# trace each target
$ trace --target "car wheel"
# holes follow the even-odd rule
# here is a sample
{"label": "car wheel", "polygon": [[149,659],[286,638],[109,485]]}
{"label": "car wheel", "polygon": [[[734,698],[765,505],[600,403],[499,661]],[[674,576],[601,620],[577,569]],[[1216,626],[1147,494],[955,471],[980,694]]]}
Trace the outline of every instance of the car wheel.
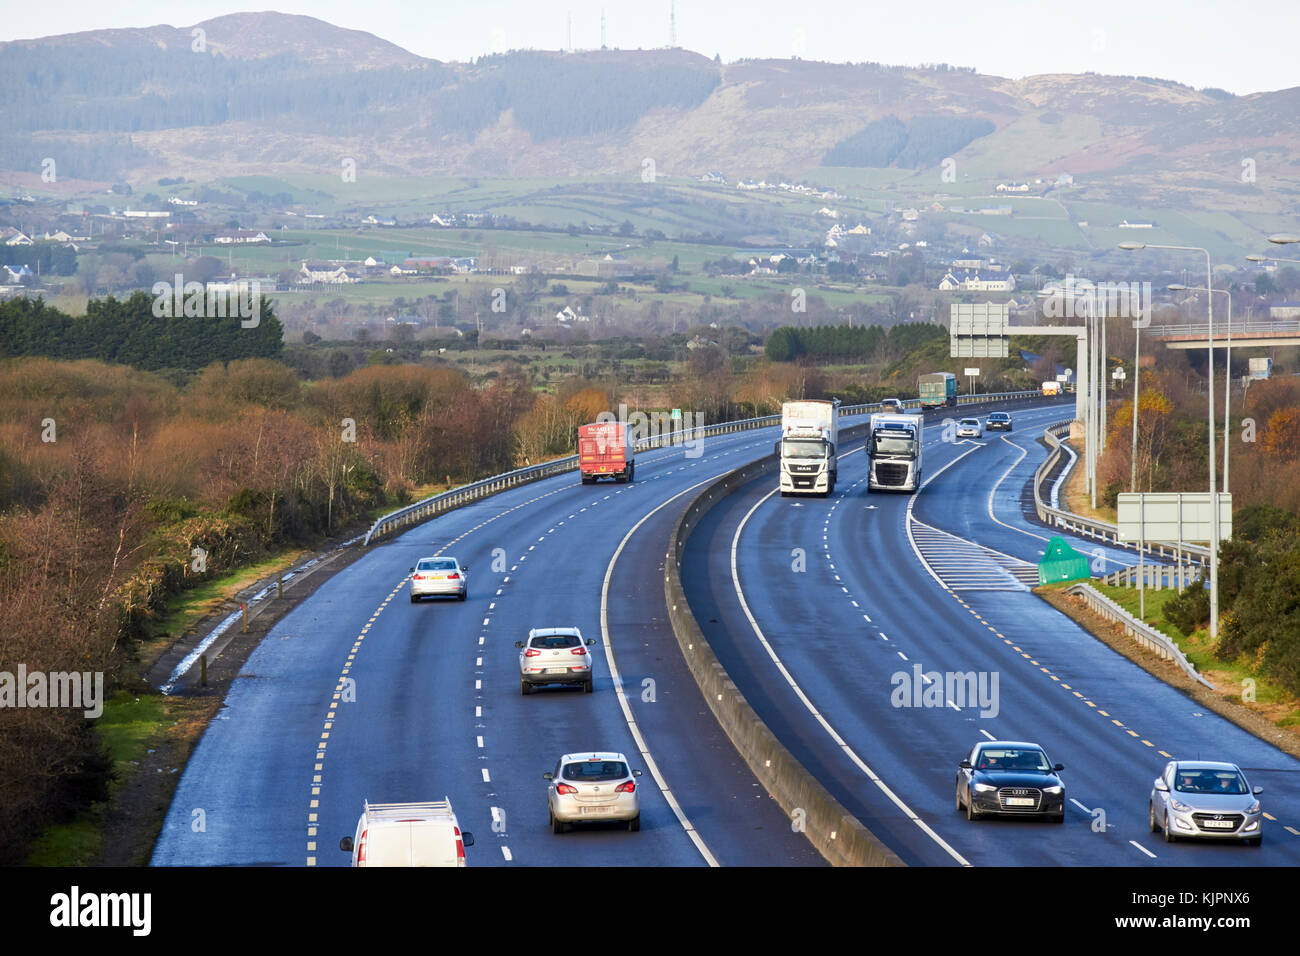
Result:
{"label": "car wheel", "polygon": [[526,696],[531,694],[533,690],[532,686],[528,682],[521,679],[520,686],[522,695]]}
{"label": "car wheel", "polygon": [[1252,838],[1250,838],[1245,841],[1248,846],[1255,847],[1259,847],[1262,842],[1262,835]]}
{"label": "car wheel", "polygon": [[419,603],[420,598],[414,594],[410,594],[410,603]]}
{"label": "car wheel", "polygon": [[590,680],[585,681],[583,685],[584,692],[589,694],[593,692],[593,680],[589,679]]}
{"label": "car wheel", "polygon": [[1057,824],[1063,824],[1065,817],[1065,812],[1063,808],[1060,813],[1057,814],[1052,817],[1052,821]]}
{"label": "car wheel", "polygon": [[1159,832],[1160,828],[1156,824],[1154,813],[1154,805],[1149,802],[1149,824],[1150,832],[1154,833]]}
{"label": "car wheel", "polygon": [[1164,816],[1163,832],[1163,836],[1166,843],[1173,843],[1177,841],[1177,837],[1172,830],[1167,809]]}
{"label": "car wheel", "polygon": [[981,814],[974,807],[973,797],[968,791],[966,809],[967,821],[975,821]]}
{"label": "car wheel", "polygon": [[961,812],[964,808],[962,803],[960,787],[958,787],[955,792],[955,808],[957,812]]}
{"label": "car wheel", "polygon": [[565,824],[553,816],[555,815],[548,809],[548,816],[550,820],[551,828],[553,834],[560,834],[564,832]]}
{"label": "car wheel", "polygon": [[631,832],[639,832],[640,828],[640,824],[639,813],[637,816],[628,821],[628,830]]}
{"label": "car wheel", "polygon": [[458,595],[458,600],[464,602],[467,598],[467,590],[461,591]]}

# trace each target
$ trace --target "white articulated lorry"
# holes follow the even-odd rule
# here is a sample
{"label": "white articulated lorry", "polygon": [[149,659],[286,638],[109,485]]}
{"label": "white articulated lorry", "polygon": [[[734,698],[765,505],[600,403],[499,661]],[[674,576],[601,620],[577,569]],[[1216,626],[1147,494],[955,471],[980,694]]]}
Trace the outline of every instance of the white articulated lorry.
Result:
{"label": "white articulated lorry", "polygon": [[792,494],[817,494],[825,497],[834,491],[837,475],[836,446],[838,442],[839,401],[808,400],[787,402],[782,405],[781,439],[776,446],[780,469],[780,490],[783,497]]}
{"label": "white articulated lorry", "polygon": [[866,446],[869,470],[868,491],[888,490],[913,491],[918,489],[922,472],[923,430],[924,416],[879,413],[871,415]]}

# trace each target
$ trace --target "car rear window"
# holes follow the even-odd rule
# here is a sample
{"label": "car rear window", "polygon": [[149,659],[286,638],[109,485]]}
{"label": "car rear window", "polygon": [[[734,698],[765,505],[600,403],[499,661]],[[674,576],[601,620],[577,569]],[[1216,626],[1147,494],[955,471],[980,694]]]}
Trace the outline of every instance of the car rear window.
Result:
{"label": "car rear window", "polygon": [[562,771],[565,779],[583,782],[597,782],[619,780],[629,776],[626,764],[618,761],[596,760],[568,763]]}
{"label": "car rear window", "polygon": [[576,635],[551,635],[534,637],[531,643],[532,648],[559,649],[581,646],[581,639]]}
{"label": "car rear window", "polygon": [[418,562],[417,566],[417,570],[422,571],[449,571],[456,570],[457,565],[454,559],[426,559]]}
{"label": "car rear window", "polygon": [[992,420],[1004,420],[1009,417],[1007,413],[993,413],[988,417]]}

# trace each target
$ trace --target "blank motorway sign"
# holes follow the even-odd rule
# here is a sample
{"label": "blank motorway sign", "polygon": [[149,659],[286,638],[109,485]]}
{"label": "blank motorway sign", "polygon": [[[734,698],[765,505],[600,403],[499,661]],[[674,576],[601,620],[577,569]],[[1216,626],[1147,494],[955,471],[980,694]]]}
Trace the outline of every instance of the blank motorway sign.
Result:
{"label": "blank motorway sign", "polygon": [[[1166,542],[1210,543],[1212,536],[1212,515],[1209,492],[1192,493],[1119,493],[1118,498],[1118,535],[1120,540],[1134,542],[1140,540]],[[1232,506],[1230,493],[1218,493],[1219,505],[1219,534],[1221,539],[1231,538],[1232,530]]]}

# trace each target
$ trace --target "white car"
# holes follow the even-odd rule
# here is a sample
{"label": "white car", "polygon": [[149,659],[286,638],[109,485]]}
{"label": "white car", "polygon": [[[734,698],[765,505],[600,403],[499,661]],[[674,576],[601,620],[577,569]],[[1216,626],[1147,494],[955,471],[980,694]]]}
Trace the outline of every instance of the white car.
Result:
{"label": "white car", "polygon": [[631,832],[640,830],[639,801],[635,779],[642,771],[630,769],[624,754],[612,752],[565,754],[559,758],[554,770],[543,775],[548,783],[548,820],[553,833],[562,833],[568,825],[575,823],[626,821]]}
{"label": "white car", "polygon": [[448,799],[436,801],[372,804],[365,802],[353,837],[342,837],[339,849],[352,854],[352,867],[392,866],[399,867],[462,867],[466,866],[465,847],[474,845],[474,838],[471,832],[462,832]]}
{"label": "white car", "polygon": [[455,557],[427,557],[419,560],[411,570],[410,602],[416,603],[426,596],[454,596],[462,602],[467,599],[467,566],[461,566]]}
{"label": "white car", "polygon": [[593,691],[592,655],[586,649],[596,643],[593,639],[584,640],[578,627],[530,629],[527,640],[516,642],[515,646],[520,648],[519,662],[521,694],[530,695],[536,686],[550,684],[581,684],[586,694]]}
{"label": "white car", "polygon": [[979,418],[962,418],[959,423],[956,434],[958,438],[971,437],[977,438],[982,436],[982,426]]}

